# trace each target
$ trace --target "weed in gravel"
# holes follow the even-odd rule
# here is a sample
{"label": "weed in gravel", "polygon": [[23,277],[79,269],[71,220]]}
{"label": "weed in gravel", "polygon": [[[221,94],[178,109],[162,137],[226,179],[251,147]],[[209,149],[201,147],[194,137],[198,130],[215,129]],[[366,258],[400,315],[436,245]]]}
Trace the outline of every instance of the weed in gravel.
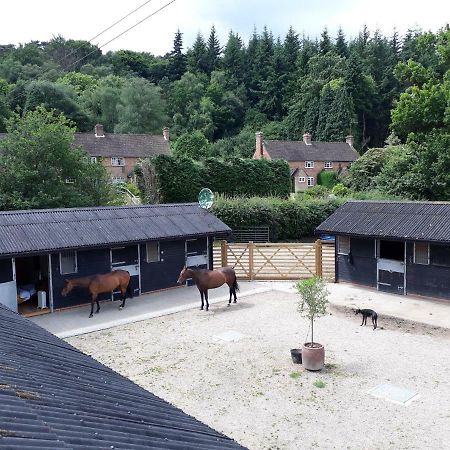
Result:
{"label": "weed in gravel", "polygon": [[301,373],[299,372],[293,372],[288,375],[293,379],[298,379],[301,375]]}
{"label": "weed in gravel", "polygon": [[318,388],[324,388],[326,385],[326,383],[321,380],[317,380],[314,382],[314,386]]}

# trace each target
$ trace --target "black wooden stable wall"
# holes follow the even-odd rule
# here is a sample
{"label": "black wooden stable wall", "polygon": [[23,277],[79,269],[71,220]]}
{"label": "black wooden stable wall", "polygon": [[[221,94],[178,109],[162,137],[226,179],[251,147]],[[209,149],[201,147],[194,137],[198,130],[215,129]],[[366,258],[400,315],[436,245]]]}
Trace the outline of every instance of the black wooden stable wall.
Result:
{"label": "black wooden stable wall", "polygon": [[12,260],[11,258],[8,258],[4,259],[0,259],[0,283],[8,282],[13,281],[13,277]]}

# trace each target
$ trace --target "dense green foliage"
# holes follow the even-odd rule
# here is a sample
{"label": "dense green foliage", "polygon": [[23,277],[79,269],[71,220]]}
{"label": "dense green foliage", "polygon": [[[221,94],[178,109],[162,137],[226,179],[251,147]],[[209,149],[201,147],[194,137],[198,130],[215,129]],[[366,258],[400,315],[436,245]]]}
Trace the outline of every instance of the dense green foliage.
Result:
{"label": "dense green foliage", "polygon": [[316,227],[337,209],[345,200],[339,199],[319,199],[299,200],[272,198],[249,198],[244,201],[239,198],[232,198],[218,197],[215,202],[211,211],[232,229],[256,226],[269,226],[271,241],[297,241],[303,237],[313,235]]}
{"label": "dense green foliage", "polygon": [[337,172],[332,171],[328,170],[322,170],[318,175],[317,180],[318,184],[326,187],[330,189],[338,182],[338,176]]}
{"label": "dense green foliage", "polygon": [[85,151],[73,146],[74,131],[62,115],[56,116],[40,107],[33,111],[29,111],[22,117],[15,113],[7,122],[7,138],[0,141],[0,210],[89,206],[106,205],[111,199],[112,194],[105,169],[99,164],[92,164]]}
{"label": "dense green foliage", "polygon": [[145,199],[150,202],[164,202],[164,203],[197,201],[197,197],[200,190],[205,187],[209,188],[214,192],[232,196],[275,196],[286,198],[290,192],[290,170],[288,164],[284,161],[278,160],[274,161],[245,159],[235,157],[224,160],[217,158],[208,158],[200,162],[196,161],[183,155],[177,156],[157,155],[143,162],[140,170],[139,184]]}

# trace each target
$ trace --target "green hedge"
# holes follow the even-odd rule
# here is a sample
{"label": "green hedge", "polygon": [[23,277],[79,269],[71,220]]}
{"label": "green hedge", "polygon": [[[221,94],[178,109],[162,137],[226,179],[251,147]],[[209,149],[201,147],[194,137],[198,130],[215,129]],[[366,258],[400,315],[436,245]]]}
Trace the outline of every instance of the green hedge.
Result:
{"label": "green hedge", "polygon": [[332,171],[328,171],[322,170],[323,171],[319,172],[317,180],[319,185],[325,186],[326,188],[330,189],[334,187],[338,182],[338,176],[337,172]]}
{"label": "green hedge", "polygon": [[230,199],[219,197],[215,202],[211,210],[216,216],[233,229],[254,226],[269,226],[271,241],[295,241],[307,236],[313,236],[315,228],[345,202],[341,199],[335,199],[287,200],[272,198],[254,198],[244,199],[240,198]]}
{"label": "green hedge", "polygon": [[289,196],[291,188],[289,165],[284,161],[278,160],[272,161],[235,158],[229,158],[225,160],[216,158],[208,158],[199,162],[183,156],[156,155],[142,164],[151,166],[155,175],[155,181],[151,183],[140,180],[139,186],[146,199],[155,198],[149,190],[157,191],[160,203],[188,202],[197,201],[199,191],[205,187],[210,188],[213,192],[229,196],[273,196],[285,198]]}

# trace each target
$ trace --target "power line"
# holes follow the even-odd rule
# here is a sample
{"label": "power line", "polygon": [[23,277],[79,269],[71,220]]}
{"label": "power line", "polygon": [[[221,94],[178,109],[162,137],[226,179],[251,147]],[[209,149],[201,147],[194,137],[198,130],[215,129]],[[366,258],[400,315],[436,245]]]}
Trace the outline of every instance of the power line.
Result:
{"label": "power line", "polygon": [[[116,36],[107,42],[98,47],[99,50],[117,39],[136,27],[142,23],[155,15],[166,8],[170,5],[176,1],[177,0],[172,0],[167,3],[149,15],[145,17],[138,22]],[[77,64],[89,56],[97,51],[97,49],[90,52],[83,57],[76,61],[70,64],[66,69],[70,69],[72,66]]]}

